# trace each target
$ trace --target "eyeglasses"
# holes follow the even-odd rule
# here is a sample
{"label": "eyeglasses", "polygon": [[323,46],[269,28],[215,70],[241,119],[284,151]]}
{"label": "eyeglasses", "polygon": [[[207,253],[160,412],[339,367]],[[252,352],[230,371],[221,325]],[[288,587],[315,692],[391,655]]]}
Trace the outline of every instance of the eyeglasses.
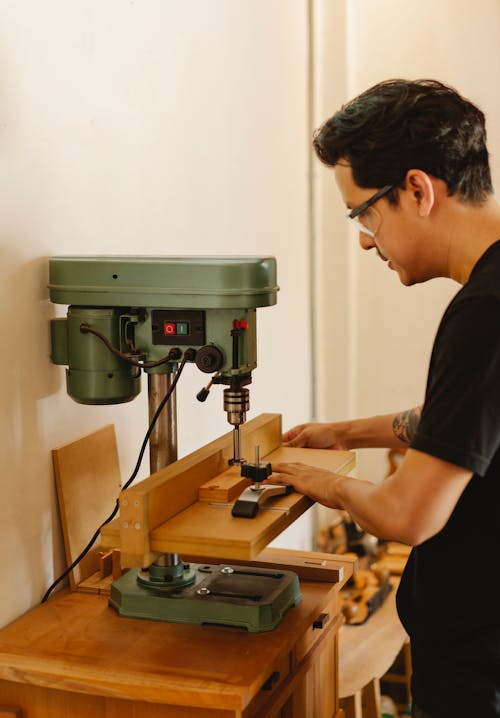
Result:
{"label": "eyeglasses", "polygon": [[396,185],[386,185],[379,190],[367,200],[355,208],[347,215],[348,219],[352,220],[356,228],[361,232],[373,238],[374,238],[377,230],[375,218],[381,219],[376,213],[368,211],[377,201],[388,194]]}

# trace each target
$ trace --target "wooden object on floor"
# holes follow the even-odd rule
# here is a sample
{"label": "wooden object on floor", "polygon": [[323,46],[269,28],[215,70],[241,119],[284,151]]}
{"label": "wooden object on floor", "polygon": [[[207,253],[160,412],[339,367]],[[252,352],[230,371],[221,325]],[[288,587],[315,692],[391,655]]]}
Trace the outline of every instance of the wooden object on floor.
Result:
{"label": "wooden object on floor", "polygon": [[[232,431],[225,435],[124,491],[120,498],[120,518],[103,528],[101,533],[103,546],[120,547],[122,565],[128,567],[149,565],[159,553],[172,553],[206,555],[216,558],[251,560],[274,538],[313,504],[310,498],[297,494],[275,497],[253,519],[236,518],[231,515],[231,506],[226,503],[198,501],[199,488],[214,479],[217,486],[221,475],[224,481],[240,480],[227,470],[227,461],[232,455]],[[281,447],[281,416],[272,414],[263,414],[242,426],[242,455],[253,456],[254,445],[259,445],[262,458],[281,461],[300,461],[329,468],[339,473],[348,473],[354,465],[355,458],[353,452],[300,449]]]}
{"label": "wooden object on floor", "polygon": [[398,580],[392,579],[394,588],[384,603],[368,620],[365,624],[357,626],[343,625],[339,633],[339,693],[341,706],[344,710],[347,718],[361,718],[361,713],[355,711],[362,700],[355,695],[365,693],[365,701],[371,701],[365,711],[376,710],[379,699],[378,681],[389,669],[408,638],[406,633],[399,620],[396,609],[395,596]]}
{"label": "wooden object on floor", "polygon": [[384,568],[388,570],[392,575],[401,576],[403,572],[411,551],[411,547],[401,543],[395,542],[388,542],[387,544],[383,545],[380,557],[377,560],[373,567]]}
{"label": "wooden object on floor", "polygon": [[[52,454],[64,540],[67,564],[70,565],[87,544],[99,525],[104,521],[114,508],[121,486],[119,464],[115,434],[113,425],[107,425],[101,429],[66,445],[53,450]],[[72,588],[99,570],[99,545],[96,545],[69,575],[70,583]]]}
{"label": "wooden object on floor", "polygon": [[[104,597],[80,593],[60,593],[0,631],[0,701],[21,706],[29,718],[135,718],[140,715],[156,718],[328,718],[339,715],[336,676],[337,637],[339,628],[338,585],[304,581],[301,585],[303,601],[289,610],[276,630],[263,633],[249,633],[241,629],[216,626],[193,626],[119,617],[108,605]],[[345,565],[345,579],[350,576],[350,564]]]}

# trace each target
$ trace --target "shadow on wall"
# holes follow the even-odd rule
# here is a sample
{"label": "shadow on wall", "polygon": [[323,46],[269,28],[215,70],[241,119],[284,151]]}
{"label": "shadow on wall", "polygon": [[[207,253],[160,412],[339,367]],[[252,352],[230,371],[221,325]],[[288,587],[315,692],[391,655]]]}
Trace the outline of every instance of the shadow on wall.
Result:
{"label": "shadow on wall", "polygon": [[4,477],[0,515],[0,537],[2,548],[0,555],[0,572],[20,586],[17,612],[38,600],[47,581],[48,558],[46,554],[48,541],[55,560],[61,553],[61,541],[50,451],[52,426],[43,416],[43,399],[58,393],[61,385],[61,372],[50,364],[49,317],[55,313],[49,301],[47,288],[48,266],[46,257],[20,264],[18,256],[2,251],[2,271],[4,278],[0,291],[4,333],[3,350],[4,370],[0,375],[0,398],[1,458]]}

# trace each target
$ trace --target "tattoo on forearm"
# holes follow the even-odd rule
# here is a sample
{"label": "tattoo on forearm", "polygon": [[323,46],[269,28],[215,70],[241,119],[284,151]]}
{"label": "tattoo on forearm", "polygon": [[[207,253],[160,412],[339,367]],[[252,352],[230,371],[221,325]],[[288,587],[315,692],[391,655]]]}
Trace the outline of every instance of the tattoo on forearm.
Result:
{"label": "tattoo on forearm", "polygon": [[421,412],[421,407],[416,407],[396,415],[393,421],[393,430],[396,437],[400,440],[406,443],[410,443],[416,432],[420,418]]}

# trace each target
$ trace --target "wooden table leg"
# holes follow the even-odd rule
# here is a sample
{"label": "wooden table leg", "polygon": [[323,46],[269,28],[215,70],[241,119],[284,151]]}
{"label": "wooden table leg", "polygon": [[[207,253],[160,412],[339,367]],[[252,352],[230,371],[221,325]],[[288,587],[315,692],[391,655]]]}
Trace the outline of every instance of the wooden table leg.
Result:
{"label": "wooden table leg", "polygon": [[364,718],[380,718],[381,712],[380,682],[378,678],[375,678],[367,684],[362,690],[362,694],[363,714]]}
{"label": "wooden table leg", "polygon": [[340,706],[344,712],[345,718],[362,718],[362,705],[361,692],[357,692],[352,695],[340,698]]}

